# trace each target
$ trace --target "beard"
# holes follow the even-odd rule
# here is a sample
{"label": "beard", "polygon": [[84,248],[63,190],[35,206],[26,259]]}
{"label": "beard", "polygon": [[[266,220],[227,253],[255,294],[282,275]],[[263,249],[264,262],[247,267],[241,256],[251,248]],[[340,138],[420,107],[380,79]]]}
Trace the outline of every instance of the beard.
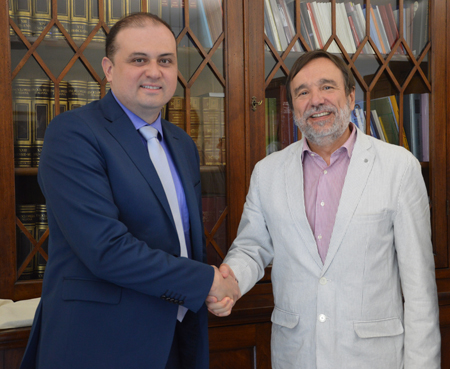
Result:
{"label": "beard", "polygon": [[[341,110],[332,105],[323,105],[319,107],[309,109],[300,118],[294,113],[294,122],[308,141],[318,146],[326,146],[331,144],[341,137],[349,126],[351,112],[349,102],[348,102]],[[323,120],[322,122],[312,125],[307,123],[307,119],[312,115],[317,114],[323,112],[332,112],[335,116],[334,120],[330,126],[330,120]]]}

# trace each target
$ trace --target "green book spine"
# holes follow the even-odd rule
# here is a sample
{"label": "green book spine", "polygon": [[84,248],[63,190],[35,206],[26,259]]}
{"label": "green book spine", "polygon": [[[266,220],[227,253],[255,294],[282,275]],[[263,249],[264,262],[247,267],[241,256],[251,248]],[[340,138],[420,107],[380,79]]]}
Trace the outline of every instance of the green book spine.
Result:
{"label": "green book spine", "polygon": [[[59,21],[66,31],[69,33],[71,32],[71,11],[70,0],[57,0],[57,16]],[[53,37],[57,39],[65,39],[64,35],[60,32],[54,32],[52,36]]]}
{"label": "green book spine", "polygon": [[74,1],[71,1],[71,35],[74,41],[79,42],[84,42],[88,35],[88,0],[78,0]]}
{"label": "green book spine", "polygon": [[46,128],[50,120],[50,108],[51,85],[49,80],[41,79],[33,79],[32,84],[33,97],[32,108],[32,167],[39,167],[40,156],[44,140],[44,136]]}
{"label": "green book spine", "polygon": [[71,110],[82,106],[87,103],[87,82],[79,80],[73,80],[68,83],[67,95],[68,101],[68,109]]}
{"label": "green book spine", "polygon": [[27,79],[15,79],[12,84],[13,104],[14,145],[15,159],[15,166],[18,168],[22,168],[31,167],[32,161],[31,149],[32,141],[32,95],[31,80]]}
{"label": "green book spine", "polygon": [[[36,207],[36,226],[35,230],[36,234],[36,239],[39,241],[44,234],[48,228],[48,220],[46,208],[46,205],[37,204]],[[35,278],[41,279],[43,278],[47,261],[42,254],[38,252],[35,258],[34,270]],[[44,251],[48,256],[48,236],[44,241],[41,246]]]}
{"label": "green book spine", "polygon": [[[22,223],[26,229],[31,235],[35,239],[35,228],[36,224],[35,217],[35,205],[17,205],[16,214],[17,217]],[[26,235],[17,227],[17,237],[16,241],[17,251],[17,269],[19,270],[21,266],[33,249],[33,245]],[[19,279],[25,280],[33,278],[33,259],[27,266],[19,277]]]}
{"label": "green book spine", "polygon": [[39,36],[50,21],[51,19],[51,0],[32,0],[32,32],[34,36]]}
{"label": "green book spine", "polygon": [[32,0],[18,0],[13,2],[14,6],[14,13],[16,18],[16,22],[18,26],[24,35],[25,36],[32,36]]}

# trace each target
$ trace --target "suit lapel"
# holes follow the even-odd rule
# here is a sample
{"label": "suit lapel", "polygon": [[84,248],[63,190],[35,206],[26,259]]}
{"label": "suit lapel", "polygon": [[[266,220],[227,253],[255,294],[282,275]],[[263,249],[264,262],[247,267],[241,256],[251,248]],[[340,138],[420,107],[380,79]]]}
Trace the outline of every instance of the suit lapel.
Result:
{"label": "suit lapel", "polygon": [[304,197],[303,178],[303,166],[301,161],[301,157],[303,146],[303,139],[296,145],[298,145],[297,149],[292,152],[286,163],[284,175],[285,179],[287,198],[288,207],[296,225],[303,244],[305,245],[314,260],[320,269],[322,269],[323,265],[318,251],[316,242],[308,220],[306,214]]}
{"label": "suit lapel", "polygon": [[[181,139],[175,130],[172,129],[171,123],[162,120],[162,124],[164,135],[164,139],[170,152],[184,190],[186,202],[188,210],[191,229],[191,234],[192,240],[191,244],[192,252],[192,258],[196,260],[202,260],[202,249],[203,225],[200,217],[195,215],[199,213],[198,202],[193,185],[192,173],[190,171],[191,166],[186,160],[192,160],[192,158],[187,158],[185,154],[189,149],[184,147],[186,144],[186,140]],[[202,232],[198,232],[199,228]]]}
{"label": "suit lapel", "polygon": [[323,275],[330,265],[340,246],[349,226],[351,220],[362,196],[370,174],[374,164],[375,157],[374,153],[370,150],[371,146],[370,141],[362,131],[358,130],[357,137],[350,162],[344,184],[335,221],[329,248],[322,272]]}
{"label": "suit lapel", "polygon": [[144,177],[148,183],[151,189],[160,202],[172,223],[175,228],[175,226],[169,205],[163,188],[156,171],[151,161],[147,150],[134,126],[128,117],[115,100],[110,92],[101,101],[103,111],[105,118],[111,122],[106,128],[112,136],[116,139]]}

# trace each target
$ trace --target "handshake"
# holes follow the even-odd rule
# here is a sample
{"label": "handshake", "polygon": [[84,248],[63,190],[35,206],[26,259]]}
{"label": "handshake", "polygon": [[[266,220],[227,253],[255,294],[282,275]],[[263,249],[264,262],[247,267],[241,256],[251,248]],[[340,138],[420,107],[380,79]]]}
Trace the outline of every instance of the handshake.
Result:
{"label": "handshake", "polygon": [[209,311],[215,315],[220,317],[229,315],[236,301],[241,297],[240,288],[233,272],[227,264],[222,264],[219,269],[217,267],[213,266],[215,273],[212,286],[206,301],[207,306]]}

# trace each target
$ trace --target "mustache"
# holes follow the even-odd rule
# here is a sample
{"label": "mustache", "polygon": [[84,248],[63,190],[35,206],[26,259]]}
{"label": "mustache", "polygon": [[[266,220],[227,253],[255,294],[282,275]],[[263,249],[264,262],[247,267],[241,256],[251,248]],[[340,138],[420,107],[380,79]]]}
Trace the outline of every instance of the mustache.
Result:
{"label": "mustache", "polygon": [[303,117],[305,119],[307,119],[311,117],[312,115],[321,113],[326,112],[330,112],[336,114],[338,113],[338,109],[335,106],[331,105],[320,105],[322,106],[313,107],[304,112]]}

